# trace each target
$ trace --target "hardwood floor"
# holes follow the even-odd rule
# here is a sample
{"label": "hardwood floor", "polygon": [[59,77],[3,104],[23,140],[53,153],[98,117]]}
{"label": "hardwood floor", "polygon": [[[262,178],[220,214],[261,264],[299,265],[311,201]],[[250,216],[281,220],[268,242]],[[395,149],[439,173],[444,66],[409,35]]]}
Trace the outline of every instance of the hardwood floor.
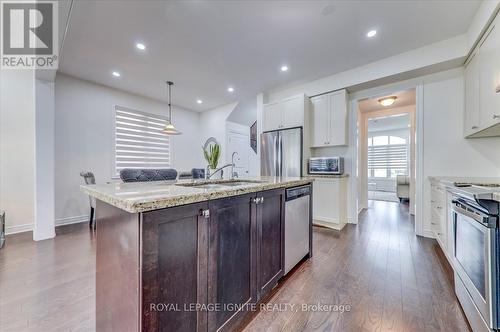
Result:
{"label": "hardwood floor", "polygon": [[369,208],[361,214],[358,226],[348,224],[342,232],[319,228],[314,229],[314,259],[305,262],[287,279],[282,283],[269,300],[268,304],[295,304],[297,309],[302,303],[350,306],[350,311],[317,311],[287,310],[283,312],[261,312],[246,326],[245,331],[469,331],[468,325],[455,296],[450,271],[444,262],[436,241],[415,236],[413,217],[409,218],[407,206],[391,202],[369,201]]}
{"label": "hardwood floor", "polygon": [[57,228],[57,235],[55,239],[36,242],[32,241],[32,236],[31,232],[7,237],[4,248],[0,249],[0,331],[5,332],[16,331],[94,331],[95,324],[95,239],[86,222]]}
{"label": "hardwood floor", "polygon": [[[469,331],[468,326],[454,294],[450,273],[434,240],[415,237],[413,220],[409,218],[406,206],[390,202],[370,201],[370,208],[362,213],[359,225],[347,225],[342,232],[314,227],[314,257],[301,265],[275,289],[268,301],[268,305],[281,304],[295,304],[295,309],[301,309],[301,304],[346,305],[346,310],[342,312],[332,310],[320,311],[291,310],[282,306],[282,311],[261,311],[245,326],[244,331]],[[95,240],[86,223],[58,228],[56,239],[33,243],[30,233],[7,237],[7,244],[0,252],[0,331],[93,331],[95,324]]]}

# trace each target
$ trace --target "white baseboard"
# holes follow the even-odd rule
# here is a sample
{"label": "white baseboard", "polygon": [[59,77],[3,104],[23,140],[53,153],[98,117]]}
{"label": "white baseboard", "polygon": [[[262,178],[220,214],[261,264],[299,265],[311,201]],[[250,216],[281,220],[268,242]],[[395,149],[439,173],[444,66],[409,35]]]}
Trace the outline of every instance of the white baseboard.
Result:
{"label": "white baseboard", "polygon": [[15,234],[24,232],[33,231],[34,225],[35,224],[21,224],[23,225],[6,226],[5,233],[7,235]]}
{"label": "white baseboard", "polygon": [[55,225],[56,227],[59,226],[72,224],[84,222],[88,222],[90,217],[89,215],[85,215],[81,216],[69,217],[57,219],[55,221]]}
{"label": "white baseboard", "polygon": [[[70,217],[58,219],[55,220],[55,227],[59,226],[72,224],[84,222],[88,222],[90,216],[88,215],[83,215],[85,216],[80,216]],[[33,231],[34,227],[34,224],[23,224],[21,225],[7,226],[5,230],[5,235],[10,235],[25,232]]]}

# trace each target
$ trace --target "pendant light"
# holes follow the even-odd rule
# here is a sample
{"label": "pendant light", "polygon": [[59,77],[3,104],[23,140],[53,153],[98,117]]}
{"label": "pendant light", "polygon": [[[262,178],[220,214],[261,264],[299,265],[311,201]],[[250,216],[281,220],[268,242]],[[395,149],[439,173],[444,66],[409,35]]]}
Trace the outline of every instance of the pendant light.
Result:
{"label": "pendant light", "polygon": [[171,90],[174,83],[171,81],[167,81],[168,88],[169,102],[168,100],[169,113],[169,117],[168,122],[164,129],[162,131],[164,134],[169,135],[177,135],[181,134],[174,126],[172,123],[172,108],[171,99],[172,95]]}

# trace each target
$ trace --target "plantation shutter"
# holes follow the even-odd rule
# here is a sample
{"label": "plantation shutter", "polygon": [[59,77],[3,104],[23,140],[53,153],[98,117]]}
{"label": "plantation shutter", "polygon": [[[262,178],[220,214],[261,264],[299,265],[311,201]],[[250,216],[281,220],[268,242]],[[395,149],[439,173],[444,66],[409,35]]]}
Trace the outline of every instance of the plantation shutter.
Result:
{"label": "plantation shutter", "polygon": [[118,175],[121,169],[128,168],[138,169],[167,168],[170,166],[170,138],[161,132],[167,123],[167,118],[120,107],[115,107],[115,171]]}
{"label": "plantation shutter", "polygon": [[386,171],[393,170],[402,170],[407,173],[407,144],[395,144],[391,145],[368,146],[368,167],[369,171],[377,169],[385,169]]}

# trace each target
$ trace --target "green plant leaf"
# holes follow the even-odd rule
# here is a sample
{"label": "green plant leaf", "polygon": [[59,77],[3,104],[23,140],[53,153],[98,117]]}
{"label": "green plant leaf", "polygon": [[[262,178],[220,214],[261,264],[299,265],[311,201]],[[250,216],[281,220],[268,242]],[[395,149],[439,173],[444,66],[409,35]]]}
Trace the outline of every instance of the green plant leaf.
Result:
{"label": "green plant leaf", "polygon": [[210,168],[214,169],[217,168],[218,163],[220,155],[220,147],[218,144],[214,144],[209,146],[209,151],[206,151],[208,150],[202,148],[204,155],[204,157],[208,164]]}

